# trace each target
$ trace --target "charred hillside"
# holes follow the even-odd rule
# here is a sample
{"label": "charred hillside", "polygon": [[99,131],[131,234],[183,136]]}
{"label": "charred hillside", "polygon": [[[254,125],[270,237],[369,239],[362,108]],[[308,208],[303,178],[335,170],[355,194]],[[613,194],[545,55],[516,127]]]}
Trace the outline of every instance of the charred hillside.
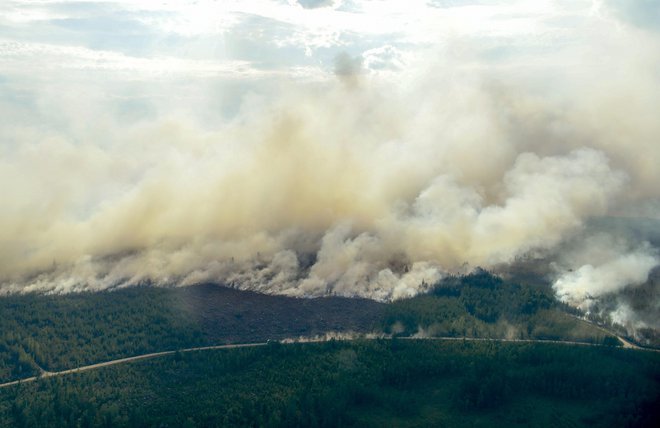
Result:
{"label": "charred hillside", "polygon": [[321,334],[331,331],[369,332],[378,326],[386,305],[371,300],[334,297],[307,299],[268,295],[232,289],[211,283],[181,288],[135,287],[110,291],[60,295],[46,295],[34,294],[7,296],[0,299],[0,381],[23,377],[38,372],[37,366],[47,370],[58,370],[101,361],[152,352],[190,347],[237,342],[253,342]]}
{"label": "charred hillside", "polygon": [[212,284],[205,284],[179,290],[175,293],[176,303],[181,310],[199,324],[210,340],[231,342],[244,341],[259,341],[271,339],[280,339],[293,336],[305,336],[323,334],[330,331],[347,332],[372,332],[385,310],[385,304],[368,299],[331,296],[314,298],[297,298],[275,295],[268,295],[250,291],[243,291]]}

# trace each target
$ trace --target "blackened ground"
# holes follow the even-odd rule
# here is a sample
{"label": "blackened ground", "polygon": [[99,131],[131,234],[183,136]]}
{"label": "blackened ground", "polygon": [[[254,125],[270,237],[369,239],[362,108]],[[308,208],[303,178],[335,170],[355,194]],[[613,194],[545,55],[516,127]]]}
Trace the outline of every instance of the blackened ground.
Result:
{"label": "blackened ground", "polygon": [[173,295],[181,309],[202,326],[212,340],[220,342],[245,342],[301,336],[319,335],[330,331],[347,332],[370,332],[379,325],[386,305],[367,299],[336,297],[302,298],[268,295],[233,289],[211,284],[206,284],[177,290]]}

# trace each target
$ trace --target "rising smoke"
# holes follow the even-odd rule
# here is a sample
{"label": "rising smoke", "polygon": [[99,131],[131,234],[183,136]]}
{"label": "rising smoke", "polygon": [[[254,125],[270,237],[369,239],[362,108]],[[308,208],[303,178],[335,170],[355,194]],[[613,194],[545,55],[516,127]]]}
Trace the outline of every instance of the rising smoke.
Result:
{"label": "rising smoke", "polygon": [[3,207],[0,211],[0,289],[5,292],[62,292],[108,288],[143,283],[184,285],[210,281],[266,292],[300,296],[335,294],[390,300],[417,294],[447,274],[507,264],[523,256],[554,264],[554,288],[561,299],[587,310],[597,299],[643,283],[659,261],[657,248],[642,237],[587,230],[586,221],[599,217],[648,215],[659,216],[660,186],[660,123],[656,116],[660,98],[660,45],[642,30],[622,29],[614,35],[605,24],[591,28],[597,49],[578,48],[560,53],[553,63],[568,64],[569,70],[479,65],[471,54],[454,52],[443,61],[409,70],[393,80],[361,71],[359,58],[337,57],[337,80],[284,86],[275,100],[247,97],[236,117],[211,131],[172,116],[115,130],[111,142],[75,141],[63,134],[34,137],[31,133],[18,135],[19,144],[4,149],[0,161]]}

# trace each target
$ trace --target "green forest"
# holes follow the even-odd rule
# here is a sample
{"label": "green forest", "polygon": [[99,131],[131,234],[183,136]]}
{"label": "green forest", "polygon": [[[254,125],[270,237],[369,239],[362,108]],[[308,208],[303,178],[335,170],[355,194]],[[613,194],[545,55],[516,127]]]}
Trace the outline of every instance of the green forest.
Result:
{"label": "green forest", "polygon": [[146,426],[150,427],[239,426],[292,427],[381,426],[440,426],[463,427],[485,426],[620,427],[659,427],[658,400],[660,396],[660,354],[615,348],[553,344],[410,340],[393,339],[282,345],[277,343],[257,348],[183,353],[66,376],[45,379],[0,390],[0,426],[15,427],[50,426],[83,427]]}
{"label": "green forest", "polygon": [[577,317],[577,311],[557,301],[550,287],[523,285],[506,281],[483,270],[479,270],[471,275],[447,278],[434,286],[430,293],[393,302],[386,307],[381,328],[387,333],[405,336],[416,335],[435,337],[472,337],[518,339],[559,340],[614,345],[620,345],[616,338]]}
{"label": "green forest", "polygon": [[44,295],[32,294],[0,297],[0,383],[36,375],[40,370],[55,371],[146,353],[229,343],[244,343],[312,336],[332,332],[376,333],[400,336],[470,337],[516,339],[564,340],[619,346],[618,339],[574,316],[569,309],[557,302],[548,288],[511,283],[482,270],[471,275],[448,278],[437,284],[426,294],[385,304],[369,300],[334,297],[304,299],[260,294],[231,289],[211,284],[179,288],[137,287],[94,293],[90,292],[64,295]]}
{"label": "green forest", "polygon": [[[577,312],[557,302],[549,288],[504,280],[483,270],[467,276],[445,278],[423,295],[388,303],[339,297],[297,298],[264,295],[210,284],[179,288],[140,287],[62,295],[13,295],[0,298],[0,383],[39,375],[42,370],[58,371],[140,354],[220,344],[271,342],[259,348],[184,352],[62,376],[46,377],[0,389],[0,426],[50,427],[135,426],[173,427],[188,426],[545,426],[657,426],[657,406],[660,396],[660,354],[620,348],[620,341],[599,327],[580,319]],[[319,336],[327,332],[378,333],[392,338],[303,344],[279,344],[278,339]],[[575,341],[598,346],[543,343],[471,341],[460,338],[522,339]],[[421,338],[448,337],[456,340],[410,340]]]}

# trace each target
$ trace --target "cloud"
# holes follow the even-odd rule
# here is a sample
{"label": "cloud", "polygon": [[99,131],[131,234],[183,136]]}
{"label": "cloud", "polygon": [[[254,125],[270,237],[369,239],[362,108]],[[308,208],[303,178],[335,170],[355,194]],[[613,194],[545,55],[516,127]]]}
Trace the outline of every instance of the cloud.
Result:
{"label": "cloud", "polygon": [[393,46],[388,45],[368,50],[362,54],[365,69],[378,71],[379,70],[400,70],[404,68],[405,64],[402,51]]}
{"label": "cloud", "polygon": [[157,75],[169,75],[174,74],[226,76],[231,77],[255,75],[263,72],[254,68],[246,61],[219,61],[189,60],[173,57],[144,58],[129,56],[113,51],[38,43],[6,42],[0,42],[1,63],[5,68],[5,73],[9,72],[18,73],[27,61],[34,67],[41,67],[36,73],[44,73],[44,68],[54,71],[67,70],[95,70],[121,72],[137,72],[143,77]]}
{"label": "cloud", "polygon": [[635,26],[645,29],[655,31],[660,31],[660,5],[656,2],[652,0],[637,0],[633,1],[617,0],[605,0],[604,3],[620,17],[625,21]]}
{"label": "cloud", "polygon": [[313,9],[331,6],[336,2],[333,0],[298,0],[298,2],[303,8],[308,9]]}

